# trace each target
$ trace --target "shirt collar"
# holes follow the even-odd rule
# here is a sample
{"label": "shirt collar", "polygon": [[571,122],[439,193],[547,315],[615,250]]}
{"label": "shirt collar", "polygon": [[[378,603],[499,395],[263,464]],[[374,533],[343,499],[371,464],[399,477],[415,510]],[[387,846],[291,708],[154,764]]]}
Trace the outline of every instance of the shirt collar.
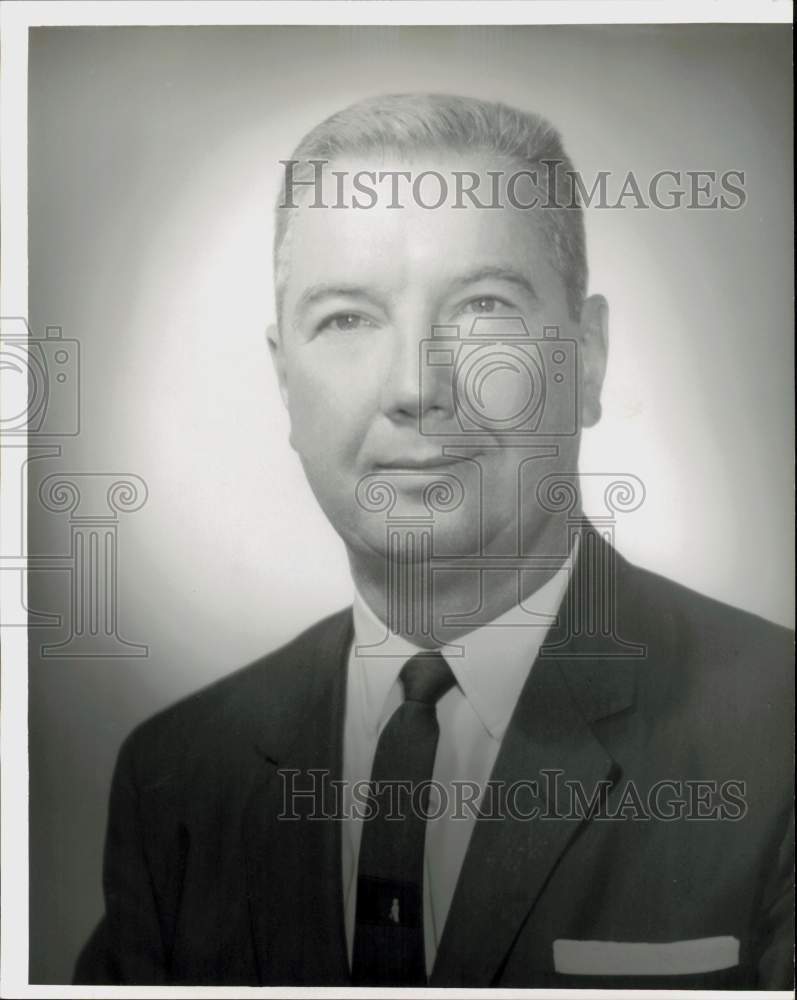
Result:
{"label": "shirt collar", "polygon": [[[498,742],[503,738],[526,678],[561,604],[577,552],[577,543],[559,570],[538,590],[494,620],[458,638],[456,642],[440,649],[452,669],[459,687],[490,736]],[[386,629],[355,586],[353,609],[355,640],[355,667],[360,671],[365,722],[375,731],[379,726],[388,696],[406,661],[423,650],[399,635],[390,634],[388,647]]]}
{"label": "shirt collar", "polygon": [[393,632],[388,636],[385,624],[381,622],[365,601],[355,585],[353,607],[354,635],[354,666],[359,672],[363,701],[362,705],[364,721],[373,731],[378,729],[388,696],[404,664],[413,656],[420,651],[419,647]]}

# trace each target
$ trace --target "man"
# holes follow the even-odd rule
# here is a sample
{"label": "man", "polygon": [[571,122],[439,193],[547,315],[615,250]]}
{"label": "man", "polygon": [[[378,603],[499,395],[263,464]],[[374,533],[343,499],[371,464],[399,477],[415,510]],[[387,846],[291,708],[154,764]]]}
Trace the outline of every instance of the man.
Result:
{"label": "man", "polygon": [[[270,343],[296,449],[317,499],[346,546],[356,590],[354,607],[319,623],[289,645],[145,722],[123,745],[113,782],[105,860],[106,914],[77,963],[80,983],[398,985],[529,987],[788,988],[791,980],[790,637],[784,630],[631,566],[611,548],[608,522],[584,518],[576,467],[581,429],[598,422],[607,348],[607,302],[588,293],[584,233],[570,166],[555,131],[543,119],[497,104],[436,94],[369,99],[314,128],[288,162],[277,214],[275,260],[278,319]],[[606,487],[630,495],[642,485],[628,477]]]}

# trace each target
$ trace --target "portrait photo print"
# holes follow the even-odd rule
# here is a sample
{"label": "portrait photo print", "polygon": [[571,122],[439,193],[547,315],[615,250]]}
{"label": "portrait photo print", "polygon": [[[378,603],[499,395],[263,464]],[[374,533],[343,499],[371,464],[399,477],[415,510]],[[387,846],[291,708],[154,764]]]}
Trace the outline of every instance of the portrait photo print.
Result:
{"label": "portrait photo print", "polygon": [[2,415],[3,464],[21,508],[2,545],[4,633],[27,634],[29,983],[56,987],[174,986],[725,990],[793,989],[793,297],[791,24],[783,23],[252,25],[38,25],[28,31],[28,307],[2,316],[3,377],[25,381],[22,406]]}

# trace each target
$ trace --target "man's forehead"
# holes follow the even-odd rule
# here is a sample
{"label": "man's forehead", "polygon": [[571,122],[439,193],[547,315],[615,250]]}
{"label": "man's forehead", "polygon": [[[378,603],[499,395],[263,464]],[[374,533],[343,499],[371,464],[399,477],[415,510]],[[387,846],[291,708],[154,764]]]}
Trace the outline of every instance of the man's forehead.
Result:
{"label": "man's forehead", "polygon": [[[302,287],[322,281],[344,282],[354,277],[397,278],[419,272],[427,278],[437,274],[441,280],[454,280],[460,275],[494,267],[539,270],[549,265],[540,209],[522,210],[508,206],[492,208],[469,204],[461,208],[451,201],[429,209],[405,191],[406,198],[397,208],[389,193],[366,207],[355,207],[346,195],[348,188],[336,187],[350,181],[354,190],[365,181],[358,174],[369,160],[356,158],[331,162],[327,171],[323,204],[315,206],[313,190],[291,208],[288,271],[292,298],[301,293]],[[432,161],[393,159],[391,164],[414,179],[420,175],[414,171]],[[487,169],[497,169],[495,159],[483,161],[481,177],[488,177]],[[457,158],[442,162],[438,159],[435,165],[440,168],[459,163]],[[360,189],[360,206],[366,200]]]}
{"label": "man's forehead", "polygon": [[375,213],[349,216],[339,223],[330,224],[331,211],[324,220],[320,214],[296,224],[296,232],[290,242],[287,299],[297,301],[310,287],[326,285],[344,288],[350,285],[370,286],[375,290],[398,292],[409,287],[430,287],[442,293],[456,290],[457,286],[482,281],[513,281],[517,275],[525,275],[531,281],[553,273],[548,257],[539,250],[537,238],[528,221],[516,230],[494,217],[471,224],[458,213],[448,224],[440,215],[433,220]]}

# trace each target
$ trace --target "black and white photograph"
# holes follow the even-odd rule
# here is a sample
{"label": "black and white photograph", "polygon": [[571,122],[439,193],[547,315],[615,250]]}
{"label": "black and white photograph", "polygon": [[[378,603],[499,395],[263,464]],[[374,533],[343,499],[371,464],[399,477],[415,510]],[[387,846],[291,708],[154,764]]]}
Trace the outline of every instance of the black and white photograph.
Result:
{"label": "black and white photograph", "polygon": [[792,4],[539,3],[8,4],[2,14],[2,586],[2,996],[190,996],[200,986],[214,996],[359,995],[358,987],[529,996],[757,991],[794,996],[794,337]]}

